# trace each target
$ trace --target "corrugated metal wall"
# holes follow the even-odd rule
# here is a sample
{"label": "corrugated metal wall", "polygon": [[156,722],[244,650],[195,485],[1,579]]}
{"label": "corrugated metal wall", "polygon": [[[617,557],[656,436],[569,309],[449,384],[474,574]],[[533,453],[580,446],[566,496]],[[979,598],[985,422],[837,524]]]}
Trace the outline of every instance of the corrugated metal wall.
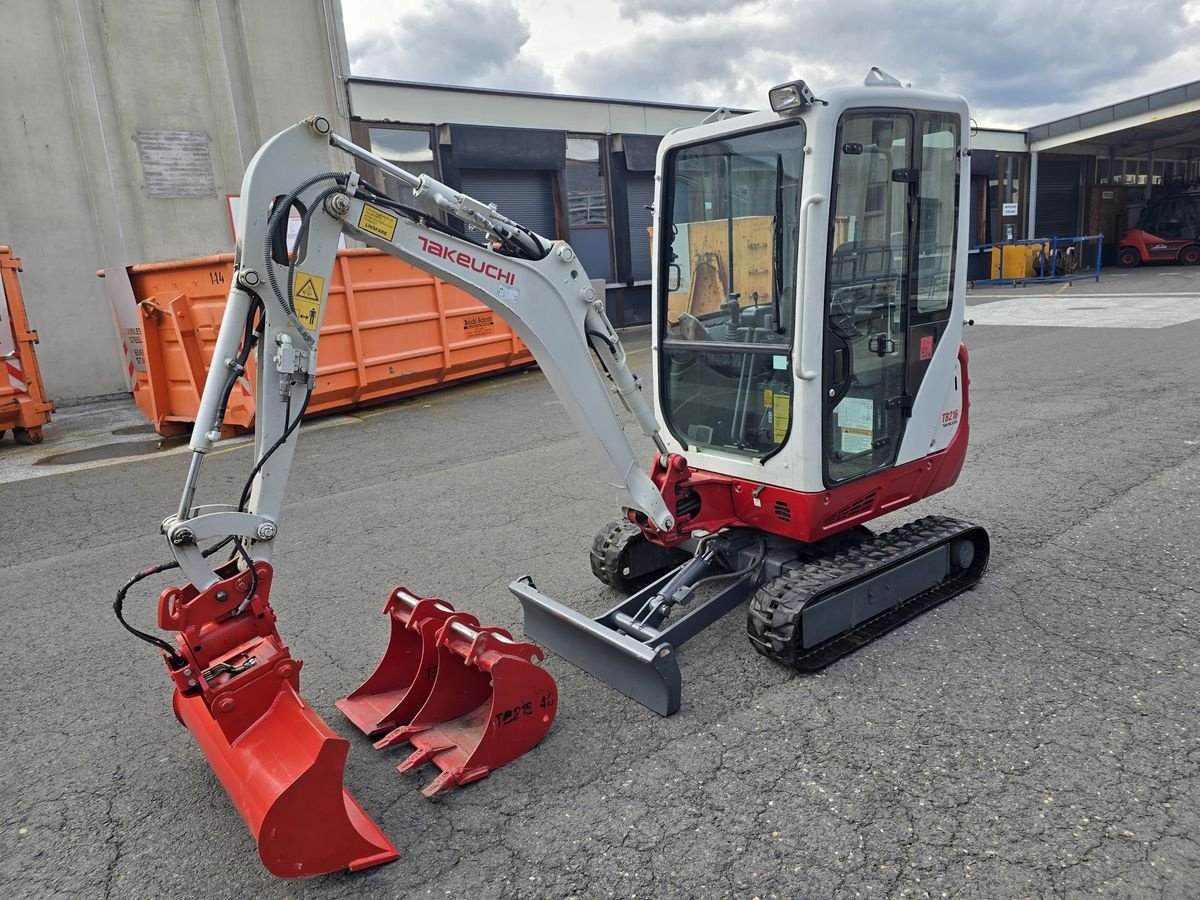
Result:
{"label": "corrugated metal wall", "polygon": [[652,211],[648,208],[653,202],[654,178],[652,173],[631,173],[628,177],[627,185],[629,213],[629,237],[631,257],[631,273],[637,282],[651,279],[651,244],[648,229],[652,224]]}
{"label": "corrugated metal wall", "polygon": [[1039,164],[1037,192],[1036,237],[1070,237],[1080,234],[1080,192],[1081,160],[1062,160],[1042,159]]}
{"label": "corrugated metal wall", "polygon": [[476,199],[495,204],[500,213],[546,237],[558,238],[556,231],[551,173],[539,171],[501,170],[468,170],[462,172],[462,191]]}

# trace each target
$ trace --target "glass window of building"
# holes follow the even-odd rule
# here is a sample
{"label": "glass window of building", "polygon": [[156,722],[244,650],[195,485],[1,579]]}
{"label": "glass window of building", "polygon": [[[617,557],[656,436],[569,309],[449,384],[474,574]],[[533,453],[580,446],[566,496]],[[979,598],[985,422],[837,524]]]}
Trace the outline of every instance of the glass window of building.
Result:
{"label": "glass window of building", "polygon": [[606,179],[602,161],[600,140],[595,138],[568,137],[566,152],[566,176],[570,227],[574,228],[582,226],[606,226],[608,222]]}
{"label": "glass window of building", "polygon": [[[437,177],[436,165],[430,131],[424,128],[370,127],[368,131],[370,152],[416,175],[426,174],[432,177]],[[404,202],[412,202],[411,190],[393,176],[370,167],[364,175],[369,181],[389,195]]]}

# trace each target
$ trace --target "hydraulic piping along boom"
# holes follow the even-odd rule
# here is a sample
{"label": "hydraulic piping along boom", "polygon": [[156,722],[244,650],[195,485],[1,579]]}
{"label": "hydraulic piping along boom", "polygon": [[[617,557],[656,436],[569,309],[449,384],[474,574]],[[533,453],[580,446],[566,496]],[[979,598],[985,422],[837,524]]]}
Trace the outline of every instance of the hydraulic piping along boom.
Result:
{"label": "hydraulic piping along boom", "polygon": [[[286,877],[365,867],[396,859],[396,850],[342,786],[342,768],[349,748],[299,696],[300,661],[293,658],[277,631],[268,595],[274,574],[270,562],[298,430],[316,381],[318,340],[340,234],[344,233],[454,284],[501,316],[530,349],[578,430],[625,494],[625,503],[665,531],[675,528],[674,516],[631,445],[611,400],[614,392],[665,456],[659,426],[603,306],[569,244],[547,240],[480,202],[426,176],[413,175],[332,134],[327,119],[314,118],[279,133],[258,151],[244,175],[233,280],[190,442],[192,454],[177,511],[161,525],[187,585],[165,590],[159,601],[159,628],[176,633],[173,645],[139,633],[162,651],[175,687],[174,704],[250,828],[267,868]],[[531,749],[551,726],[558,692],[550,675],[535,665],[542,651],[447,605],[422,598],[418,608],[390,609],[399,654],[428,651],[418,675],[437,671],[422,704],[405,723],[391,707],[383,711],[393,729],[382,743],[410,742],[415,748],[402,770],[431,761],[442,770],[426,794],[474,781]],[[256,369],[254,463],[236,503],[196,506],[202,462],[220,437],[227,398],[254,353]],[[330,170],[331,145],[386,171],[412,190],[411,202],[388,197],[351,172]],[[377,682],[387,681],[385,696],[397,695],[402,674],[385,665],[343,706],[357,726],[379,727]],[[485,232],[492,244],[483,247],[442,224],[445,213]],[[293,240],[287,234],[287,222],[297,212],[302,224]]]}
{"label": "hydraulic piping along boom", "polygon": [[[234,280],[189,445],[193,454],[177,512],[162,525],[184,574],[201,590],[218,580],[199,552],[200,541],[235,536],[251,559],[268,561],[280,514],[300,410],[315,381],[318,333],[338,239],[343,232],[458,286],[501,315],[529,347],[583,437],[625,494],[623,504],[643,513],[661,532],[673,529],[675,520],[659,491],[644,470],[612,406],[609,386],[666,458],[660,426],[598,297],[570,245],[541,237],[483,203],[425,175],[415,175],[330,132],[328,121],[318,117],[286,130],[266,143],[249,165],[243,187]],[[247,501],[234,506],[193,507],[202,460],[219,437],[225,396],[245,365],[247,341],[252,333],[257,341],[256,466]],[[412,205],[384,195],[352,173],[327,172],[328,147],[337,147],[389,174],[412,190]],[[284,259],[270,248],[288,221],[279,197],[302,211],[302,244]],[[440,224],[444,212],[486,233],[492,246],[479,246]],[[320,302],[303,301],[296,293],[301,283],[319,286]],[[591,349],[606,377],[587,358]],[[250,323],[260,309],[261,323]]]}

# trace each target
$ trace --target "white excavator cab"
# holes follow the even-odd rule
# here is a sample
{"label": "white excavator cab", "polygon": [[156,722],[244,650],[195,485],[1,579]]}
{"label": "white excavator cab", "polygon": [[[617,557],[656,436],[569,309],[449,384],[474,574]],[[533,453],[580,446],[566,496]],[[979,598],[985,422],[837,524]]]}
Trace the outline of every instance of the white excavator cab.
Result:
{"label": "white excavator cab", "polygon": [[964,310],[965,230],[968,202],[966,103],[958,99],[885,84],[838,90],[776,110],[734,117],[669,134],[659,149],[654,254],[656,409],[670,451],[685,454],[693,467],[797,492],[818,493],[923,457],[948,445],[958,427],[943,427],[943,414],[960,408],[954,385]]}
{"label": "white excavator cab", "polygon": [[[816,96],[800,81],[772,90],[772,109],[674,131],[659,145],[653,250],[655,412],[664,446],[651,473],[675,525],[663,530],[635,509],[597,534],[590,557],[594,574],[630,597],[600,616],[589,619],[537,591],[528,580],[511,585],[525,607],[525,633],[663,715],[679,708],[681,678],[674,651],[700,629],[750,599],[746,630],[759,652],[799,669],[818,669],[976,582],[990,551],[983,529],[945,519],[924,519],[899,533],[872,535],[863,523],[949,487],[962,469],[968,434],[967,352],[962,344],[969,199],[968,109],[963,98],[913,90],[874,70],[863,85]],[[724,576],[725,587],[699,601],[695,587]],[[688,611],[668,623],[677,606]]]}

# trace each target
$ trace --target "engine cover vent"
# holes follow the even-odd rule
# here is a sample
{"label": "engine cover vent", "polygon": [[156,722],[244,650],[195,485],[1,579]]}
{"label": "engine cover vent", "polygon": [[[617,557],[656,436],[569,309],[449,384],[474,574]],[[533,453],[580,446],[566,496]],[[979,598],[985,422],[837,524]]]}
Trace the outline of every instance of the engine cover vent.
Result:
{"label": "engine cover vent", "polygon": [[874,504],[877,491],[872,491],[857,500],[826,518],[823,524],[830,525],[856,516],[870,510]]}

